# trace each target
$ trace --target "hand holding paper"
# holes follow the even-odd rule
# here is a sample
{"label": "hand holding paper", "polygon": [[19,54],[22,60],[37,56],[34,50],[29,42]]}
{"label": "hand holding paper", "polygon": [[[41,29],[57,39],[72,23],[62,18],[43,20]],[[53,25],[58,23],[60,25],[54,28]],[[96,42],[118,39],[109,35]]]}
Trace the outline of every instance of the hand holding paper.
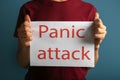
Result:
{"label": "hand holding paper", "polygon": [[107,33],[106,28],[106,27],[103,23],[101,19],[99,18],[99,14],[97,13],[95,14],[94,25],[93,26],[94,30],[92,30],[96,33],[94,33],[95,43],[95,49],[99,49],[100,44],[105,37],[106,33]]}
{"label": "hand holding paper", "polygon": [[32,39],[32,34],[31,21],[29,15],[27,15],[25,16],[25,20],[21,25],[19,29],[18,27],[18,36],[20,40],[20,42],[23,44],[21,45],[30,46],[30,42]]}
{"label": "hand holding paper", "polygon": [[99,14],[97,13],[96,12],[94,20],[93,29],[94,35],[93,33],[94,37],[93,35],[94,39],[95,47],[95,65],[98,61],[99,57],[99,48],[101,43],[105,37],[106,33],[107,33],[106,28],[106,27],[103,23],[101,19],[99,18]]}

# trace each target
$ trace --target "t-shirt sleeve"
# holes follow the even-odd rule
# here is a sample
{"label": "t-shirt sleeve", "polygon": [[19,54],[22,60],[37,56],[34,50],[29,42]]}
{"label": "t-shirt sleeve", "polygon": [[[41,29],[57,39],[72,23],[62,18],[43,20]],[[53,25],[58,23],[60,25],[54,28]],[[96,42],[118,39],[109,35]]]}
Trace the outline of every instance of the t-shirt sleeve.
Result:
{"label": "t-shirt sleeve", "polygon": [[95,17],[95,15],[97,11],[97,10],[93,5],[92,9],[91,9],[88,17],[90,21],[93,21]]}
{"label": "t-shirt sleeve", "polygon": [[29,14],[27,10],[23,5],[20,9],[18,17],[16,26],[14,34],[14,37],[18,37],[18,33],[17,30],[24,21],[24,18],[26,14]]}

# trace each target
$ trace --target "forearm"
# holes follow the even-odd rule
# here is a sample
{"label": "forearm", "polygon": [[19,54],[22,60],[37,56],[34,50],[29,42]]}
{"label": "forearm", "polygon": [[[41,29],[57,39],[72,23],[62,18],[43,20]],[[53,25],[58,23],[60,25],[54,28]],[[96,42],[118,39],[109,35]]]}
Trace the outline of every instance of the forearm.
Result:
{"label": "forearm", "polygon": [[30,60],[30,56],[29,53],[30,55],[30,50],[29,49],[31,48],[24,46],[23,46],[19,44],[18,47],[17,58],[18,62],[21,67],[25,67],[29,65]]}
{"label": "forearm", "polygon": [[95,49],[95,65],[96,65],[99,59],[99,49]]}

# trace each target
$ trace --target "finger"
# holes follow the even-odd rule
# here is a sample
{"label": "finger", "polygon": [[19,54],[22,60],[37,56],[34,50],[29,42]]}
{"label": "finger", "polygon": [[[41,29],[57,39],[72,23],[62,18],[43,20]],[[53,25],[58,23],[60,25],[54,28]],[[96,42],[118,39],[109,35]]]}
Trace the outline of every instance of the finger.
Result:
{"label": "finger", "polygon": [[107,31],[106,30],[106,26],[101,22],[94,24],[93,27],[94,25],[93,29],[95,30],[99,29]]}
{"label": "finger", "polygon": [[25,16],[25,21],[29,22],[30,24],[31,20],[29,15],[28,15]]}
{"label": "finger", "polygon": [[33,31],[30,27],[27,27],[23,28],[18,28],[17,32],[21,34],[21,33],[25,33],[28,32],[32,33]]}
{"label": "finger", "polygon": [[31,27],[31,20],[28,14],[27,16],[26,14],[25,19],[25,20],[23,24],[22,25],[23,28],[28,27],[32,28]]}
{"label": "finger", "polygon": [[96,28],[95,31],[94,35],[95,34],[102,34],[106,33],[106,28]]}
{"label": "finger", "polygon": [[97,11],[95,14],[94,20],[99,19],[99,13]]}
{"label": "finger", "polygon": [[28,37],[30,38],[19,38],[20,42],[24,45],[26,46],[26,42],[28,44],[30,44],[30,41],[32,41],[32,37]]}
{"label": "finger", "polygon": [[26,39],[27,37],[29,41],[31,36],[32,38],[32,33],[28,32],[26,34]]}
{"label": "finger", "polygon": [[32,36],[24,38],[21,38],[25,40],[23,41],[29,42],[27,41],[32,41],[33,37],[32,39]]}
{"label": "finger", "polygon": [[99,16],[99,14],[100,13],[96,12],[94,20],[94,27],[102,27],[103,23]]}
{"label": "finger", "polygon": [[95,28],[95,24],[93,28],[92,26],[92,30],[93,34],[102,33],[106,31],[106,28],[96,27]]}
{"label": "finger", "polygon": [[99,18],[95,20],[94,19],[94,24],[97,25],[103,24],[102,20]]}
{"label": "finger", "polygon": [[32,33],[28,32],[23,32],[25,33],[18,33],[18,37],[21,38],[27,39],[27,37],[29,41],[29,37],[32,37]]}
{"label": "finger", "polygon": [[28,21],[24,21],[24,23],[20,26],[26,27],[30,27],[31,25]]}
{"label": "finger", "polygon": [[96,34],[95,33],[94,38],[97,39],[103,40],[106,34],[106,33],[102,34]]}
{"label": "finger", "polygon": [[29,38],[23,37],[25,38],[20,38],[18,39],[22,41],[20,42],[25,42],[32,41],[33,38],[31,37],[27,37]]}

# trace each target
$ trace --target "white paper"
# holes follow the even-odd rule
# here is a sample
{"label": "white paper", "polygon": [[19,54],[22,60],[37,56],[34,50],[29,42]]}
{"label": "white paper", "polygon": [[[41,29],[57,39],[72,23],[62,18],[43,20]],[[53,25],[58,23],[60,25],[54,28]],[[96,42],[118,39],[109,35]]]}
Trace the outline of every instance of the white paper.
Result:
{"label": "white paper", "polygon": [[[70,67],[94,67],[94,40],[93,40],[91,32],[92,26],[91,26],[93,22],[89,22],[71,21],[35,21],[30,24],[32,24],[33,34],[33,40],[31,41],[30,50],[30,66],[53,66]],[[62,32],[59,31],[62,29],[67,29],[69,32],[69,36],[67,35],[68,33],[67,31],[62,33]],[[57,36],[56,38],[54,34],[57,30]],[[83,38],[81,38],[76,35],[83,36],[85,37]],[[57,47],[60,51],[57,52],[56,49]],[[51,48],[51,53],[49,50],[48,52],[49,48]],[[42,26],[40,25],[46,25],[47,27]],[[51,39],[50,35],[51,33],[52,37]],[[45,53],[42,52],[44,51]],[[55,28],[56,30],[54,30]],[[78,34],[77,32],[78,30]],[[41,34],[41,38],[40,36]],[[73,26],[75,27],[72,27]],[[83,29],[85,30],[82,30]]]}

